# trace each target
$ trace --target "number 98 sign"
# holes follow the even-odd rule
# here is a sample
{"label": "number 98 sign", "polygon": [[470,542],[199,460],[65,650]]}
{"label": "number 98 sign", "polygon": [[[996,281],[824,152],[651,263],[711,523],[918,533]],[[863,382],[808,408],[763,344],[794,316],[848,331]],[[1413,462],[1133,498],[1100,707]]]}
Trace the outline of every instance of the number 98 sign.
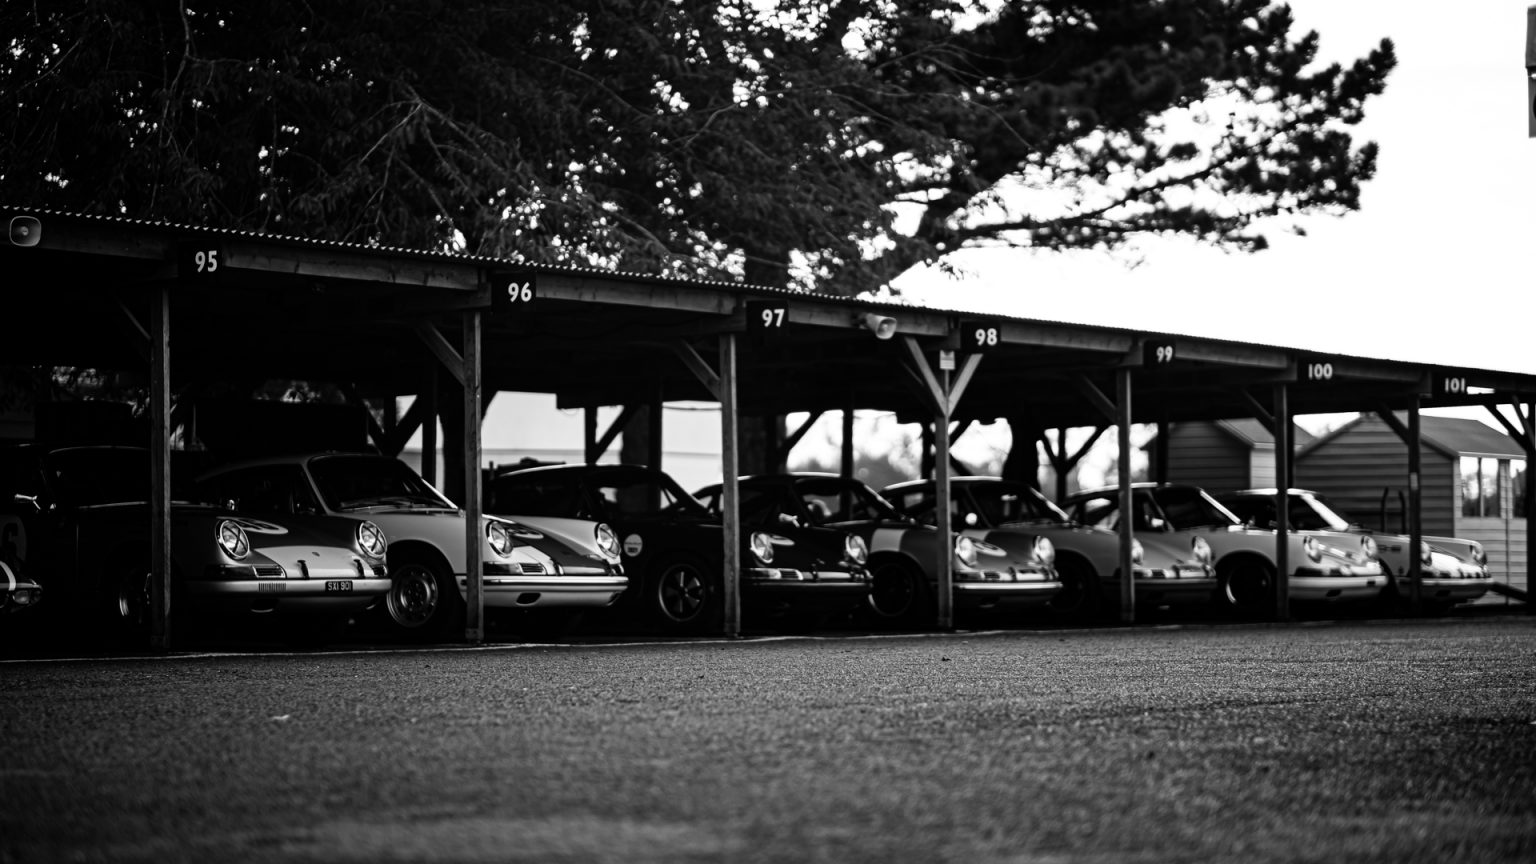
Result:
{"label": "number 98 sign", "polygon": [[994,321],[974,320],[960,322],[960,346],[961,350],[974,353],[987,351],[997,347],[1001,340],[1001,327]]}

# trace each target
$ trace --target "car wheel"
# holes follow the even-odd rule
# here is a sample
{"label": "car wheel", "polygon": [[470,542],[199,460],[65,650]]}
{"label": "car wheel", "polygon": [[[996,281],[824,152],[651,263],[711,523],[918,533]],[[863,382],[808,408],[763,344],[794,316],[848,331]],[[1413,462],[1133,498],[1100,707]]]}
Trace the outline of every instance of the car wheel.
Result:
{"label": "car wheel", "polygon": [[390,564],[391,586],[383,604],[394,636],[411,641],[436,641],[447,637],[457,625],[462,628],[462,601],[451,576],[441,564],[413,557]]}
{"label": "car wheel", "polygon": [[652,614],[663,628],[677,632],[698,632],[713,622],[721,605],[720,589],[717,579],[712,578],[697,560],[685,558],[677,558],[662,563],[648,582],[647,594]]}
{"label": "car wheel", "polygon": [[149,646],[151,634],[153,614],[152,575],[148,567],[138,567],[124,573],[116,581],[111,602],[111,622],[110,631],[115,642],[127,647],[141,648]]}
{"label": "car wheel", "polygon": [[1248,618],[1262,618],[1270,616],[1274,610],[1275,571],[1272,565],[1255,557],[1230,563],[1220,569],[1219,574],[1223,595],[1230,608],[1239,615]]}
{"label": "car wheel", "polygon": [[907,563],[896,559],[890,559],[870,566],[871,588],[868,598],[869,607],[877,624],[898,627],[932,626],[935,622],[933,610],[934,597],[926,579],[918,569]]}
{"label": "car wheel", "polygon": [[1057,559],[1056,567],[1062,586],[1060,592],[1047,604],[1053,616],[1062,621],[1077,623],[1092,621],[1099,617],[1103,600],[1098,576],[1089,563],[1077,558],[1064,556]]}

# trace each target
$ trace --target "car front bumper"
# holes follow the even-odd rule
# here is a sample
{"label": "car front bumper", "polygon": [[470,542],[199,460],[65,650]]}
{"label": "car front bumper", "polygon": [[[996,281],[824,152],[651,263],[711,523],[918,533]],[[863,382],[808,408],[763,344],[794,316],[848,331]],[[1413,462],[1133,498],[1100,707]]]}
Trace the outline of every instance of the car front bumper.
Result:
{"label": "car front bumper", "polygon": [[[482,578],[482,603],[487,608],[509,609],[602,608],[611,605],[628,587],[628,577],[611,574],[578,574],[568,571],[561,575],[487,575]],[[467,596],[467,581],[461,576],[458,580],[461,596]]]}
{"label": "car front bumper", "polygon": [[228,607],[241,607],[256,613],[340,613],[366,607],[388,592],[392,583],[389,578],[327,577],[313,572],[310,579],[189,580],[184,587],[193,602]]}
{"label": "car front bumper", "polygon": [[1308,602],[1332,602],[1373,599],[1379,597],[1385,588],[1389,577],[1379,571],[1369,572],[1363,568],[1342,567],[1325,571],[1313,568],[1298,568],[1288,580],[1288,597],[1292,600]]}
{"label": "car front bumper", "polygon": [[[1479,599],[1487,593],[1492,582],[1492,578],[1466,578],[1439,576],[1425,573],[1420,580],[1420,600],[1438,603],[1449,603],[1464,602]],[[1400,596],[1406,598],[1411,596],[1411,580],[1406,577],[1397,577],[1396,586]]]}
{"label": "car front bumper", "polygon": [[1046,604],[1062,590],[1062,583],[1057,580],[1022,574],[1014,581],[955,578],[952,584],[955,606],[965,608],[993,608],[999,606],[1030,606]]}
{"label": "car front bumper", "polygon": [[1138,603],[1165,605],[1210,603],[1217,595],[1220,583],[1210,567],[1181,566],[1166,568],[1147,568],[1139,567],[1134,570],[1136,599]]}

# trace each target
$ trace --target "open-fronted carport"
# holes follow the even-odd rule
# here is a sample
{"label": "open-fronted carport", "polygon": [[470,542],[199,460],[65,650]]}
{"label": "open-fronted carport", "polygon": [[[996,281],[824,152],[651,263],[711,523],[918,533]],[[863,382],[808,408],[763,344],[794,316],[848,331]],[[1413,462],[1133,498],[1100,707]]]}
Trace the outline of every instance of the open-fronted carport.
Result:
{"label": "open-fronted carport", "polygon": [[[1255,416],[1276,434],[1277,477],[1289,477],[1291,416],[1348,411],[1408,412],[1397,426],[1410,451],[1410,532],[1418,543],[1417,422],[1420,408],[1459,405],[1514,406],[1518,427],[1496,412],[1533,460],[1536,376],[1485,370],[1458,369],[1178,335],[974,314],[725,283],[691,282],[576,268],[528,267],[497,259],[368,247],[0,206],[11,239],[0,248],[6,322],[0,364],[142,369],[149,383],[150,441],[157,486],[153,532],[156,645],[168,645],[173,621],[167,560],[172,383],[186,405],[226,381],[281,379],[336,381],[356,400],[418,395],[411,410],[370,430],[375,445],[394,455],[434,411],[445,421],[446,489],[468,512],[468,573],[479,573],[480,419],[489,395],[505,389],[550,392],[566,407],[658,405],[670,400],[714,400],[722,405],[726,527],[725,632],[740,632],[735,476],[739,417],[876,408],[947,431],[953,424],[1029,413],[1043,428],[1118,427],[1121,465],[1129,465],[1130,424]],[[948,532],[949,434],[934,434],[940,529]],[[467,639],[483,638],[479,581],[468,579]],[[937,625],[952,626],[948,554],[942,554]],[[587,423],[586,453],[596,460],[620,430]],[[1282,506],[1275,616],[1287,617]],[[1130,572],[1130,524],[1122,520],[1121,570]],[[1122,578],[1122,616],[1134,616],[1133,586]],[[1129,472],[1121,472],[1122,507],[1130,502]]]}

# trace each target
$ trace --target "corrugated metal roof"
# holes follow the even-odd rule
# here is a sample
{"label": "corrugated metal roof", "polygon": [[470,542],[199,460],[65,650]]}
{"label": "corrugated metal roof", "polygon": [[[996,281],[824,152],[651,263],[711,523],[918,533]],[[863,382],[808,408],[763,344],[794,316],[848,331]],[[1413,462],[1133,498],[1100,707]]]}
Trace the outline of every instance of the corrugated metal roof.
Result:
{"label": "corrugated metal roof", "polygon": [[[307,238],[302,236],[245,229],[231,229],[119,216],[62,211],[0,202],[0,210],[42,217],[54,217],[194,234],[241,238],[305,248],[345,250],[351,252],[425,260],[495,265],[541,273],[582,275],[647,283],[712,288],[733,293],[788,296],[815,302],[879,310],[914,309],[936,314],[1076,328],[1081,331],[1105,334],[1181,338],[1212,344],[1223,344],[1240,348],[1279,351],[1291,350],[1286,346],[1093,324],[1001,314],[974,309],[958,309],[910,301],[904,298],[851,297],[742,282],[693,279],[574,265],[556,265],[441,250],[431,250]],[[1387,359],[1339,353],[1333,356],[1373,360]]]}

